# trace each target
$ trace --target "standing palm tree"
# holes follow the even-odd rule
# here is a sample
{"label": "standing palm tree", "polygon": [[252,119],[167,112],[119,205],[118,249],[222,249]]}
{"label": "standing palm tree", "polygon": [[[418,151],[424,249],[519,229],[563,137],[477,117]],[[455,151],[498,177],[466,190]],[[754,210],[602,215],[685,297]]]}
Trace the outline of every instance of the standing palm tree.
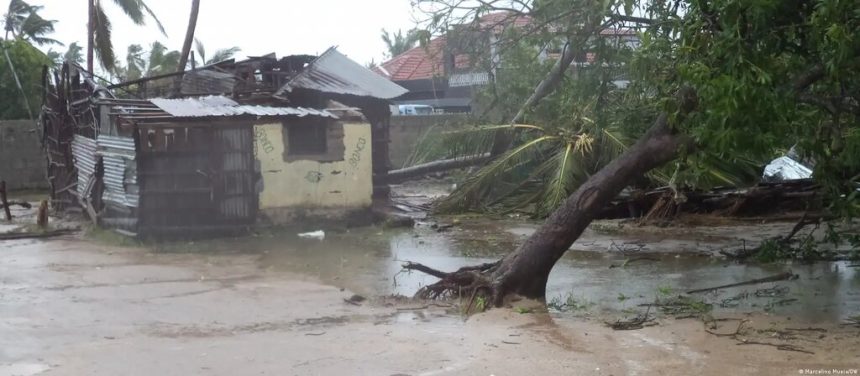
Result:
{"label": "standing palm tree", "polygon": [[[215,52],[211,58],[207,59],[207,53],[204,44],[199,40],[195,38],[195,49],[196,51],[195,64],[198,66],[202,66],[209,65],[233,58],[236,54],[240,52],[241,48],[235,46],[230,48],[220,49]],[[199,56],[199,61],[196,60]]]}
{"label": "standing palm tree", "polygon": [[190,13],[188,26],[177,70],[177,72],[181,74],[174,79],[173,95],[177,95],[181,92],[182,72],[184,72],[188,63],[189,56],[191,52],[199,12],[200,0],[192,0],[192,8]]}
{"label": "standing palm tree", "polygon": [[77,42],[72,42],[68,47],[66,52],[57,51],[50,49],[46,54],[50,60],[54,63],[55,66],[60,66],[65,61],[73,62],[79,64],[84,64],[84,59],[82,53],[82,47],[77,44]]}
{"label": "standing palm tree", "polygon": [[127,48],[126,67],[126,80],[135,80],[143,77],[146,67],[146,62],[142,56],[143,52],[142,46],[138,44],[132,44]]}
{"label": "standing palm tree", "polygon": [[128,46],[125,65],[124,68],[122,62],[118,62],[112,72],[122,80],[133,80],[175,72],[179,65],[180,55],[180,51],[170,51],[166,46],[156,40],[151,44],[148,53],[140,44],[133,44]]}
{"label": "standing palm tree", "polygon": [[398,30],[397,32],[390,33],[384,29],[382,29],[381,37],[387,48],[387,57],[392,58],[405,52],[413,48],[420,39],[420,35],[418,31],[414,29],[410,30],[404,35],[402,30]]}
{"label": "standing palm tree", "polygon": [[[88,32],[87,55],[87,65],[88,71],[93,72],[94,66],[94,53],[98,53],[99,61],[104,68],[110,71],[114,68],[116,60],[111,40],[111,23],[106,14],[100,0],[87,0],[89,13]],[[157,26],[162,33],[166,35],[164,28],[158,18],[143,0],[113,0],[134,23],[138,25],[145,25],[145,17],[147,13],[155,22]]]}
{"label": "standing palm tree", "polygon": [[13,38],[19,38],[37,45],[54,44],[62,45],[62,43],[54,39],[45,36],[54,32],[54,25],[57,21],[44,19],[37,13],[44,7],[31,5],[21,0],[11,0],[6,13],[3,18],[5,33],[5,38],[9,39],[10,33]]}

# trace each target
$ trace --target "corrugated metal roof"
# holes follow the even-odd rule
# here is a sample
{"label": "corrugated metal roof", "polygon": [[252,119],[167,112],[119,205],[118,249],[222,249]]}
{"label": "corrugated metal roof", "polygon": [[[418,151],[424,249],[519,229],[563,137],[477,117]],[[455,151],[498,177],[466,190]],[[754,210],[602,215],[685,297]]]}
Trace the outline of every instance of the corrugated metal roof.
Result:
{"label": "corrugated metal roof", "polygon": [[305,69],[274,94],[279,95],[297,88],[307,89],[330,93],[387,99],[397,98],[409,91],[357,63],[340,53],[333,46],[314,61]]}
{"label": "corrugated metal roof", "polygon": [[156,98],[150,100],[154,105],[175,117],[224,117],[248,115],[257,116],[295,116],[302,117],[310,115],[337,119],[337,116],[327,111],[300,107],[271,107],[255,105],[241,105],[229,98],[222,96],[206,96],[208,97],[174,99]]}

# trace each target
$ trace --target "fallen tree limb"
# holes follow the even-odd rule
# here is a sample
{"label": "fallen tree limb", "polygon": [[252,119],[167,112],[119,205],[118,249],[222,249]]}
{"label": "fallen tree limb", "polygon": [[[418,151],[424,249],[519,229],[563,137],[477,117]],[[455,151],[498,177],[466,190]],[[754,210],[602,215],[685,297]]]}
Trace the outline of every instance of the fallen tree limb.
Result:
{"label": "fallen tree limb", "polygon": [[442,279],[446,278],[450,273],[443,272],[426,266],[422,264],[410,262],[406,262],[406,263],[402,265],[403,269],[408,270],[413,270],[425,273],[426,274]]}
{"label": "fallen tree limb", "polygon": [[797,276],[790,272],[786,272],[768,277],[730,284],[700,289],[692,290],[685,292],[688,294],[707,292],[726,288],[750,285],[758,284],[763,283],[780,281],[793,279]]}
{"label": "fallen tree limb", "polygon": [[778,350],[798,352],[809,354],[814,354],[814,352],[809,351],[797,346],[789,344],[779,344],[775,343],[754,341],[742,338],[738,338],[741,334],[745,324],[749,322],[749,320],[740,320],[736,330],[732,333],[719,333],[706,328],[705,331],[710,334],[719,337],[726,337],[731,338],[737,341],[736,345],[758,345],[771,346],[777,348]]}
{"label": "fallen tree limb", "polygon": [[604,322],[614,330],[635,330],[642,329],[647,326],[651,326],[656,325],[654,322],[655,318],[650,317],[651,304],[650,306],[649,304],[644,315],[638,315],[634,319],[624,321],[618,320],[613,323],[611,322]]}
{"label": "fallen tree limb", "polygon": [[30,209],[32,208],[32,204],[22,201],[9,201],[6,203],[0,203],[0,208],[5,208],[13,206],[19,206],[26,209]]}
{"label": "fallen tree limb", "polygon": [[68,235],[78,232],[78,230],[74,229],[63,229],[59,230],[56,230],[44,232],[22,233],[10,233],[0,234],[0,240],[15,240],[24,239],[47,238]]}
{"label": "fallen tree limb", "polygon": [[468,167],[485,163],[491,159],[490,153],[485,154],[470,156],[459,158],[440,160],[417,165],[401,169],[389,171],[387,175],[380,178],[387,183],[395,183],[409,180],[414,178],[418,178],[432,173],[441,172]]}
{"label": "fallen tree limb", "polygon": [[788,344],[779,344],[764,342],[741,340],[736,345],[762,345],[775,347],[779,350],[786,351],[790,351],[804,353],[813,355],[816,353],[809,351],[797,346]]}

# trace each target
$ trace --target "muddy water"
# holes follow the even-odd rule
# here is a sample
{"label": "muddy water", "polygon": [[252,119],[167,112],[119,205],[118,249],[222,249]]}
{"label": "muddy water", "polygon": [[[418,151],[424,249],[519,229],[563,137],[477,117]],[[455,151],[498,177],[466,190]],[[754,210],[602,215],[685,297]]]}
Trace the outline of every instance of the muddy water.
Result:
{"label": "muddy water", "polygon": [[[847,262],[826,262],[807,264],[739,264],[694,252],[704,247],[717,248],[722,244],[736,240],[727,236],[711,236],[707,245],[678,240],[694,237],[689,234],[652,236],[604,235],[588,232],[556,266],[548,280],[548,300],[569,301],[579,306],[569,313],[579,315],[630,315],[644,311],[642,304],[671,299],[688,290],[731,284],[791,271],[800,277],[795,280],[723,289],[716,292],[693,295],[696,299],[712,306],[715,314],[730,314],[746,312],[762,312],[809,321],[836,322],[860,314],[860,273]],[[462,266],[494,261],[513,248],[533,228],[502,225],[498,228],[456,229],[440,233],[424,225],[412,230],[385,230],[373,228],[328,234],[324,241],[300,239],[291,232],[261,234],[254,237],[166,246],[165,251],[196,250],[261,254],[260,262],[264,268],[273,272],[288,271],[318,277],[324,282],[369,296],[396,294],[410,296],[422,286],[434,282],[435,278],[419,273],[403,273],[400,265],[405,261],[417,262],[443,270],[454,270]]]}

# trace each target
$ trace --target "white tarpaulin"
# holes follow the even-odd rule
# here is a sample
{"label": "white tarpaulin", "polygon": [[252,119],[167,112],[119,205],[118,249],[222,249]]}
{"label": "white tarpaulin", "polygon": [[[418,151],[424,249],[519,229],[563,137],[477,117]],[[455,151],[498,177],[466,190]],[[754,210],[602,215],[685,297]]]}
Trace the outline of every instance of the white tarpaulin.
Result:
{"label": "white tarpaulin", "polygon": [[763,177],[765,181],[781,181],[792,180],[807,179],[812,177],[812,170],[791,158],[784,156],[774,160],[764,168]]}

